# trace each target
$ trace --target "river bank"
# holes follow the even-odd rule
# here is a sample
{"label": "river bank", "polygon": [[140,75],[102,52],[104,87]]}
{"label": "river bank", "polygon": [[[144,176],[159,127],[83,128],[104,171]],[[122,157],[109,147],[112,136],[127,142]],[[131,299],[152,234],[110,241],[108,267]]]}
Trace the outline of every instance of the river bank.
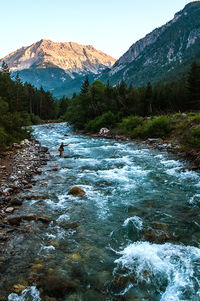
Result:
{"label": "river bank", "polygon": [[[48,156],[48,148],[43,146],[36,140],[30,141],[26,139],[19,144],[14,143],[11,149],[8,151],[0,154],[0,229],[6,228],[5,227],[6,222],[5,218],[16,211],[23,203],[23,199],[17,197],[18,193],[25,191],[32,188],[32,186],[35,182],[34,175],[41,173],[40,167],[47,164]],[[7,238],[5,231],[0,235],[0,241],[6,240]]]}
{"label": "river bank", "polygon": [[75,133],[78,134],[84,135],[89,137],[96,138],[114,139],[117,141],[132,141],[140,144],[147,145],[153,149],[156,149],[160,151],[166,151],[175,154],[184,159],[189,161],[191,166],[190,165],[189,169],[194,170],[199,170],[200,168],[200,153],[198,152],[194,149],[190,148],[186,150],[187,149],[184,149],[180,142],[178,138],[174,137],[169,137],[166,139],[158,138],[138,139],[134,139],[128,136],[117,135],[111,131],[110,132],[107,128],[105,132],[101,131],[101,129],[99,133],[91,133],[81,130],[76,130]]}

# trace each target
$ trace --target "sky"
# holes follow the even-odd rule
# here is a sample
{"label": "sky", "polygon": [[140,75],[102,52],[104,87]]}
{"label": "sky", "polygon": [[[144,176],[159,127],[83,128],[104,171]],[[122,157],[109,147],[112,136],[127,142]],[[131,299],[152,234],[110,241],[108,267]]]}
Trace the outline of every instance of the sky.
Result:
{"label": "sky", "polygon": [[28,46],[42,39],[48,39],[57,42],[68,42],[72,41],[84,45],[92,45],[96,48],[112,56],[117,59],[128,50],[132,44],[156,28],[163,25],[174,17],[174,14],[182,9],[191,1],[185,0],[0,0],[0,9],[1,13],[0,20],[0,59],[23,46]]}

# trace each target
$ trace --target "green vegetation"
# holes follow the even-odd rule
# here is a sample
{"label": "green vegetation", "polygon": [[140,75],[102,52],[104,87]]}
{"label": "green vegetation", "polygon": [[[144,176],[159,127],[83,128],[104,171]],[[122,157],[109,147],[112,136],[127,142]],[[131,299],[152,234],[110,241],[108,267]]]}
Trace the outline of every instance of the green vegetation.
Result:
{"label": "green vegetation", "polygon": [[[200,65],[193,63],[190,70],[184,78],[168,83],[159,83],[152,86],[150,82],[146,85],[138,88],[131,86],[127,86],[124,81],[114,87],[110,85],[109,80],[105,86],[101,81],[96,81],[90,84],[87,77],[83,84],[79,95],[74,95],[70,101],[68,101],[66,110],[62,117],[76,128],[89,132],[97,132],[103,127],[107,127],[117,134],[141,139],[152,138],[167,138],[171,135],[180,136],[184,135],[183,143],[187,144],[197,149],[198,147],[198,129],[190,127],[198,126],[200,119],[198,112],[200,108]],[[179,112],[188,112],[186,115]]]}
{"label": "green vegetation", "polygon": [[59,111],[59,105],[55,101],[53,97],[50,92],[45,92],[41,87],[39,91],[29,83],[22,84],[17,73],[15,80],[12,79],[7,65],[3,62],[0,72],[0,141],[0,151],[6,149],[14,142],[18,142],[25,138],[30,137],[30,132],[24,127],[32,124],[38,124],[42,120],[54,119],[57,118]]}

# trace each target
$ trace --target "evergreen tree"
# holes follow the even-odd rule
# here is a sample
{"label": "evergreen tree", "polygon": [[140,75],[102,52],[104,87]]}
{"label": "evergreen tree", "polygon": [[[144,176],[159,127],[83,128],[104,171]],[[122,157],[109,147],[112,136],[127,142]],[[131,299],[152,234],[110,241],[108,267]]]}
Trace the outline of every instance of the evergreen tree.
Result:
{"label": "evergreen tree", "polygon": [[192,109],[190,108],[196,109],[200,109],[200,66],[195,62],[193,62],[191,66],[190,73],[189,71],[188,78],[188,86],[189,98],[188,109]]}
{"label": "evergreen tree", "polygon": [[10,71],[8,66],[5,62],[4,60],[2,63],[1,70],[1,72],[2,74],[6,74],[10,76]]}
{"label": "evergreen tree", "polygon": [[145,100],[147,107],[146,111],[148,112],[146,113],[152,114],[153,110],[152,112],[152,105],[153,95],[153,91],[152,86],[150,82],[148,82],[146,89],[145,96]]}
{"label": "evergreen tree", "polygon": [[82,96],[87,94],[89,90],[90,85],[89,82],[88,76],[86,76],[86,78],[82,85],[80,95]]}

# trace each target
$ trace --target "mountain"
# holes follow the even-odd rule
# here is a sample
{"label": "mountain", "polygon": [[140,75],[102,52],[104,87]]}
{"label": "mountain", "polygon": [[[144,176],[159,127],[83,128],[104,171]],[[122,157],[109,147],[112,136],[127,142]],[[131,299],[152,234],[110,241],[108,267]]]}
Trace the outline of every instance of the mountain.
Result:
{"label": "mountain", "polygon": [[[71,42],[57,43],[43,39],[27,47],[23,47],[13,52],[0,60],[0,64],[4,61],[9,65],[10,70],[14,75],[18,72],[20,77],[23,82],[25,81],[30,82],[38,88],[42,85],[44,89],[50,90],[54,93],[56,89],[58,92],[61,87],[71,95],[75,91],[79,91],[81,83],[86,75],[89,75],[91,79],[107,67],[111,67],[116,60],[110,56],[94,48],[93,46],[89,45],[84,46],[77,43]],[[68,90],[68,84],[70,88]]]}
{"label": "mountain", "polygon": [[190,65],[194,60],[199,61],[200,59],[200,1],[196,1],[190,3],[182,10],[175,14],[174,18],[169,22],[159,28],[156,29],[132,45],[126,53],[118,59],[112,67],[103,71],[99,79],[105,82],[109,79],[110,82],[113,86],[123,79],[127,84],[131,84],[135,86],[146,84],[150,81],[153,83],[160,81],[160,80],[165,81],[174,79],[188,71]]}

